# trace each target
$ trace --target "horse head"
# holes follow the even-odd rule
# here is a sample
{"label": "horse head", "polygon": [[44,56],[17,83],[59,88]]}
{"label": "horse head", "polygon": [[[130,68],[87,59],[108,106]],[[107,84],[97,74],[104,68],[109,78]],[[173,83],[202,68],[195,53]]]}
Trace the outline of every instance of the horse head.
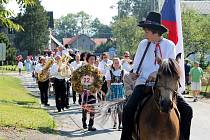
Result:
{"label": "horse head", "polygon": [[170,58],[168,59],[161,60],[160,66],[158,70],[157,76],[154,88],[154,94],[155,100],[157,104],[160,111],[161,112],[169,113],[172,109],[174,104],[176,101],[177,91],[179,87],[179,80],[181,72],[179,65],[176,60]]}

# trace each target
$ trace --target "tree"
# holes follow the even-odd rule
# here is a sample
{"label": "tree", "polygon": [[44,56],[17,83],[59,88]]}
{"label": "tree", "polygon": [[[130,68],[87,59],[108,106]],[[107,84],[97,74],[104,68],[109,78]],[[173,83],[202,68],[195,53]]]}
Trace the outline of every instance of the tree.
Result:
{"label": "tree", "polygon": [[[20,26],[20,25],[13,22],[9,17],[11,17],[15,14],[11,11],[13,10],[7,9],[3,6],[7,4],[8,4],[10,0],[1,0],[0,3],[0,23],[4,26],[9,27],[7,28],[12,28],[18,31],[23,30],[22,26]],[[19,5],[21,7],[27,7],[29,5],[33,5],[35,0],[16,0],[16,1]]]}
{"label": "tree", "polygon": [[158,0],[119,0],[118,5],[118,18],[121,18],[129,16],[135,16],[138,20],[142,20],[150,11],[159,11],[159,5]]}
{"label": "tree", "polygon": [[33,6],[28,6],[23,14],[20,13],[17,18],[17,22],[23,26],[24,30],[24,31],[17,33],[16,36],[15,41],[18,49],[22,52],[26,50],[29,53],[25,55],[27,55],[34,54],[32,55],[40,54],[38,53],[43,52],[44,48],[46,48],[49,40],[49,34],[48,25],[47,14],[42,5],[41,5],[39,0],[36,0],[36,4]]}
{"label": "tree", "polygon": [[57,38],[58,38],[61,42],[63,38],[71,37],[76,35],[79,34],[85,34],[89,36],[97,37],[101,37],[108,38],[112,36],[111,29],[110,27],[101,23],[98,18],[92,20],[90,15],[89,15],[83,11],[81,11],[73,15],[72,13],[68,14],[67,15],[60,18],[55,21],[55,29],[54,29],[56,37]]}
{"label": "tree", "polygon": [[16,48],[12,47],[12,46],[7,35],[4,33],[0,33],[0,43],[5,43],[6,47],[6,60],[8,63],[9,64],[15,64],[16,58]]}
{"label": "tree", "polygon": [[91,31],[93,35],[92,36],[92,37],[101,38],[111,38],[112,36],[112,30],[109,26],[102,24],[98,18],[95,18],[91,23]]}
{"label": "tree", "polygon": [[198,54],[200,54],[200,62],[202,66],[205,61],[205,55],[209,53],[210,49],[210,16],[202,15],[199,14],[192,10],[188,10],[182,13],[183,31],[184,43],[184,47],[185,55],[189,54],[190,53],[195,52]]}
{"label": "tree", "polygon": [[80,30],[79,32],[80,34],[84,34],[89,35],[91,31],[90,30],[91,16],[84,12],[85,11],[81,11],[76,14],[76,15],[78,23],[78,26]]}
{"label": "tree", "polygon": [[79,26],[78,28],[76,16],[75,14],[67,14],[66,16],[62,16],[62,17],[56,20],[55,21],[55,35],[58,40],[62,41],[63,38],[66,38],[71,37],[77,35],[79,31]]}
{"label": "tree", "polygon": [[137,23],[138,23],[136,18],[134,17],[125,17],[121,19],[119,19],[113,23],[112,27],[113,33],[113,37],[116,38],[117,46],[119,54],[122,55],[124,51],[128,51],[132,54],[135,54],[135,52],[138,46],[139,41],[143,39],[143,34],[142,29],[141,31],[139,27],[137,27]]}
{"label": "tree", "polygon": [[112,47],[116,48],[116,41],[114,41],[110,39],[109,38],[105,44],[102,44],[96,48],[95,53],[98,54],[102,54],[104,52],[108,52],[110,47],[111,49]]}

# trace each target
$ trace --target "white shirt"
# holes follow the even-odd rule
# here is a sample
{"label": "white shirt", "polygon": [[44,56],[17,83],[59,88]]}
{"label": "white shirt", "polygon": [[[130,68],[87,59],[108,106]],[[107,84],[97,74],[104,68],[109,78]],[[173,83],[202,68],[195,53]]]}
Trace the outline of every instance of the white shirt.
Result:
{"label": "white shirt", "polygon": [[69,55],[69,53],[67,49],[64,49],[64,50],[56,52],[56,57],[57,55],[61,56],[65,55]]}
{"label": "white shirt", "polygon": [[41,73],[43,69],[43,67],[39,62],[35,67],[35,72],[37,73]]}
{"label": "white shirt", "polygon": [[70,65],[74,68],[72,69],[75,70],[82,66],[83,62],[81,61],[80,60],[78,64],[76,61],[73,61],[73,63],[72,61]]}
{"label": "white shirt", "polygon": [[129,64],[126,60],[122,59],[121,61],[122,67],[125,71],[130,72],[132,69],[132,65]]}
{"label": "white shirt", "polygon": [[[157,71],[159,67],[159,65],[157,64],[155,64],[155,55],[154,51],[155,51],[156,44],[152,43],[151,43],[146,54],[139,72],[140,75],[136,81],[136,83],[135,85],[145,84],[146,81],[151,73]],[[160,42],[160,46],[162,54],[162,59],[170,58],[175,59],[176,55],[175,48],[175,44],[171,41],[167,39],[163,38]],[[134,59],[134,63],[133,68],[134,72],[136,72],[142,57],[148,42],[148,41],[149,40],[145,39],[140,42]]]}
{"label": "white shirt", "polygon": [[58,64],[56,63],[54,63],[51,68],[50,71],[50,75],[58,79],[66,79],[62,77],[61,77],[58,72]]}
{"label": "white shirt", "polygon": [[98,68],[102,73],[105,77],[105,75],[107,70],[109,70],[111,65],[112,65],[113,61],[112,63],[112,60],[108,60],[106,63],[103,59],[101,62],[99,62]]}
{"label": "white shirt", "polygon": [[18,63],[18,68],[21,69],[23,68],[23,64],[20,60]]}

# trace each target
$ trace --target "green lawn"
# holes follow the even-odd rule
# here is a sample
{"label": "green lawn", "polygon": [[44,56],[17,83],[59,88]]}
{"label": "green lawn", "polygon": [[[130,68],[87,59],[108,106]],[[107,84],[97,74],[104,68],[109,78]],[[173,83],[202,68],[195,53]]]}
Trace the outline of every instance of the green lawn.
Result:
{"label": "green lawn", "polygon": [[[5,66],[0,66],[0,73],[1,71],[1,74],[3,69],[3,73],[14,72],[18,72],[18,69],[17,65],[12,65],[14,66],[10,65],[3,65]],[[25,66],[24,66],[22,70],[24,73],[26,71]]]}
{"label": "green lawn", "polygon": [[40,108],[38,101],[35,97],[31,96],[28,91],[24,88],[22,87],[21,82],[19,79],[13,77],[7,76],[0,76],[0,126],[11,126],[21,128],[26,128],[35,129],[39,130],[46,131],[52,130],[55,126],[55,124],[53,120],[46,111]]}

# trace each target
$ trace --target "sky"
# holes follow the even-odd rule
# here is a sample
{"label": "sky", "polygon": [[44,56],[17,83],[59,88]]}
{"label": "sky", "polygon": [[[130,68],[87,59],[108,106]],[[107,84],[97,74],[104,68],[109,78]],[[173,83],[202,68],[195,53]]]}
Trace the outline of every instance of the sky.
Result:
{"label": "sky", "polygon": [[[54,15],[55,20],[56,19],[62,16],[64,16],[68,13],[76,13],[83,10],[85,12],[90,15],[93,19],[97,17],[103,24],[105,24],[109,25],[110,21],[112,21],[112,17],[116,15],[117,15],[117,8],[116,8],[118,0],[42,0],[42,4],[46,10],[47,11],[53,11]],[[14,10],[15,13],[19,12],[18,11],[18,6],[15,1],[16,0],[12,0],[7,6],[8,9]],[[114,8],[111,8],[109,7],[114,6]]]}

